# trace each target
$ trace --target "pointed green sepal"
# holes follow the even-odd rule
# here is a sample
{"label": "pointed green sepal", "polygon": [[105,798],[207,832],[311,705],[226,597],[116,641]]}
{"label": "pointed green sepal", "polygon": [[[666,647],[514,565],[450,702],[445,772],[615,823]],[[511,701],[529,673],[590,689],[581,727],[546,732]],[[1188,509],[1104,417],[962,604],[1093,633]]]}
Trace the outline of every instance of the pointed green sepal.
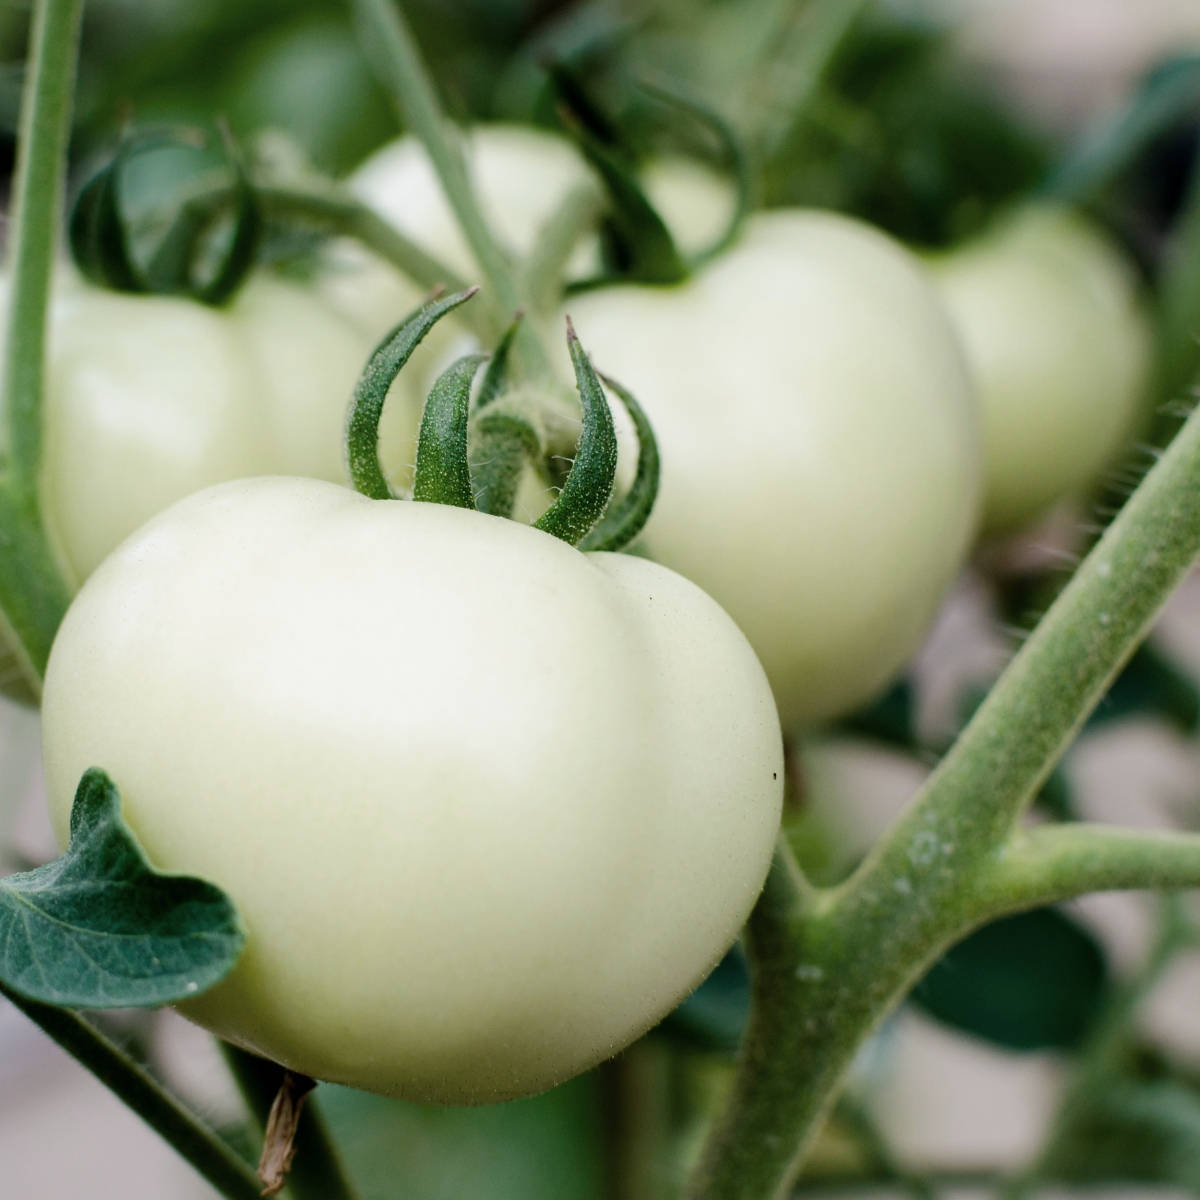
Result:
{"label": "pointed green sepal", "polygon": [[528,464],[537,460],[542,452],[541,440],[533,424],[512,412],[492,407],[485,410],[475,419],[471,444],[471,475],[476,508],[481,512],[506,517],[512,517],[522,476]]}
{"label": "pointed green sepal", "polygon": [[71,210],[68,226],[68,241],[73,259],[83,275],[93,283],[119,291],[140,292],[144,290],[140,274],[133,261],[120,208],[118,194],[118,164],[122,156],[119,151],[117,157],[84,184]]}
{"label": "pointed green sepal", "polygon": [[[125,140],[111,161],[84,185],[72,209],[68,231],[71,252],[82,273],[96,284],[116,290],[141,294],[183,295],[208,304],[221,305],[233,295],[255,264],[264,226],[261,210],[238,151],[228,134],[223,133],[224,156],[233,180],[209,187],[187,197],[144,263],[139,258],[122,198],[125,175],[134,159],[155,149],[206,151],[209,139],[189,129],[142,132]],[[207,264],[212,236],[221,222],[233,223],[227,242],[213,266]]]}
{"label": "pointed green sepal", "polygon": [[614,499],[597,525],[580,540],[578,545],[581,550],[617,551],[629,544],[645,526],[657,497],[660,477],[660,457],[656,439],[647,416],[631,392],[608,376],[600,376],[608,389],[619,397],[633,422],[638,442],[638,459],[635,477],[628,492],[618,500]]}
{"label": "pointed green sepal", "polygon": [[[647,197],[637,177],[636,164],[617,146],[610,122],[588,98],[578,80],[563,62],[551,63],[547,67],[558,101],[565,130],[595,171],[607,192],[611,207],[603,222],[609,258],[616,273],[623,279],[655,284],[681,283],[688,275],[688,268],[664,222]],[[575,285],[574,291],[604,282],[597,280]]]}
{"label": "pointed green sepal", "polygon": [[468,454],[468,435],[471,387],[479,367],[487,357],[482,355],[469,355],[459,359],[440,375],[430,393],[425,406],[418,440],[412,500],[444,504],[470,509],[475,508]]}
{"label": "pointed green sepal", "polygon": [[509,381],[512,348],[523,321],[523,312],[518,311],[501,339],[489,361],[479,388],[474,407],[480,411],[493,403],[505,390]]}
{"label": "pointed green sepal", "polygon": [[567,339],[582,407],[582,425],[575,459],[558,499],[536,523],[536,527],[576,546],[601,519],[611,497],[617,464],[617,442],[612,416],[598,377],[568,318]]}
{"label": "pointed green sepal", "polygon": [[47,1004],[80,1008],[151,1007],[192,998],[216,984],[230,972],[244,944],[244,933],[232,902],[215,886],[198,878],[160,873],[151,866],[121,815],[118,790],[103,771],[91,768],[82,778],[74,799],[68,851],[48,865],[0,880],[0,982],[21,995]]}
{"label": "pointed green sepal", "polygon": [[347,421],[345,440],[348,470],[355,490],[373,499],[390,499],[393,495],[378,459],[378,441],[379,425],[388,392],[394,380],[420,342],[443,316],[472,297],[478,289],[471,289],[426,302],[403,320],[383,339],[372,354],[354,389]]}
{"label": "pointed green sepal", "polygon": [[684,112],[706,128],[713,134],[721,155],[734,183],[734,205],[724,228],[712,242],[693,257],[690,266],[691,271],[725,252],[738,237],[746,219],[755,206],[757,189],[755,172],[747,146],[732,125],[716,110],[696,99],[646,82],[641,82],[637,85],[644,92],[664,105]]}

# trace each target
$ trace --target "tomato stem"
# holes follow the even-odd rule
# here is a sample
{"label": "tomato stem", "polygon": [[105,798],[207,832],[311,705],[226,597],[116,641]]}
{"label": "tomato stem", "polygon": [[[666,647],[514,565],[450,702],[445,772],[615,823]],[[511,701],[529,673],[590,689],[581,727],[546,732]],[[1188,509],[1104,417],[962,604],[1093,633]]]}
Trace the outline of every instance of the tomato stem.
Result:
{"label": "tomato stem", "polygon": [[[255,191],[264,209],[271,218],[284,223],[306,226],[321,232],[349,237],[393,266],[417,285],[430,291],[441,288],[451,292],[467,291],[468,285],[455,270],[432,255],[368,206],[350,197],[316,189],[255,183]],[[462,317],[485,342],[499,336],[502,324],[493,306],[478,303],[463,313]]]}
{"label": "tomato stem", "polygon": [[155,1080],[90,1023],[72,1012],[27,1000],[0,984],[0,992],[158,1133],[223,1196],[231,1200],[258,1200],[260,1185],[252,1167],[186,1109]]}
{"label": "tomato stem", "polygon": [[[321,1116],[318,1091],[307,1100],[295,1137],[295,1155],[287,1180],[288,1193],[296,1200],[354,1200],[356,1192],[346,1176],[343,1164]],[[262,1128],[286,1073],[283,1067],[221,1041],[222,1053],[241,1094],[257,1125]]]}
{"label": "tomato stem", "polygon": [[12,234],[12,293],[8,319],[3,381],[9,439],[7,468],[10,485],[23,500],[35,502],[42,440],[41,409],[45,368],[45,326],[62,204],[82,5],[82,0],[42,0],[34,6],[26,82],[22,103],[10,227]]}
{"label": "tomato stem", "polygon": [[353,0],[353,6],[364,32],[363,45],[377,65],[381,79],[390,92],[402,119],[422,141],[490,290],[492,302],[508,314],[520,307],[510,265],[487,223],[473,191],[459,145],[452,139],[434,86],[400,5],[393,0]]}
{"label": "tomato stem", "polygon": [[82,0],[42,0],[34,6],[26,80],[23,94],[11,217],[12,283],[3,368],[3,463],[0,487],[0,627],[16,643],[12,648],[31,692],[37,694],[54,633],[69,602],[70,590],[47,537],[38,486],[41,461],[46,322],[61,210],[82,4]]}
{"label": "tomato stem", "polygon": [[806,892],[789,857],[781,852],[747,928],[747,947],[754,973],[751,1016],[729,1105],[713,1130],[689,1194],[692,1200],[761,1200],[784,1195],[859,1046],[941,952],[979,925],[998,916],[1100,889],[1200,886],[1200,836],[1068,825],[1021,832],[1017,824],[1041,784],[1200,552],[1200,417],[1198,412],[1187,423],[1061,594],[919,794],[853,875],[835,890]]}

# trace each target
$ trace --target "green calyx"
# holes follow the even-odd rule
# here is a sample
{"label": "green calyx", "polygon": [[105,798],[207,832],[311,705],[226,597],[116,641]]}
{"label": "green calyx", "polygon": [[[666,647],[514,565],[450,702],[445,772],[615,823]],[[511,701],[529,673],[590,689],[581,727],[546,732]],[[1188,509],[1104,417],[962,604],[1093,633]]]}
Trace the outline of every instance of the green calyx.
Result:
{"label": "green calyx", "polygon": [[[220,137],[222,168],[213,175],[212,138],[189,130],[146,131],[127,138],[112,159],[84,184],[69,215],[68,236],[73,257],[83,274],[93,282],[115,290],[141,294],[182,295],[214,306],[230,300],[255,264],[263,232],[263,215],[241,159],[228,134]],[[169,222],[154,212],[147,223],[166,227],[156,238],[139,237],[136,231],[143,221],[131,213],[129,176],[137,162],[154,153],[194,156],[201,171]]]}
{"label": "green calyx", "polygon": [[621,280],[661,285],[680,284],[706,262],[723,252],[736,239],[754,203],[754,175],[746,148],[730,124],[715,110],[697,100],[653,85],[637,82],[636,90],[650,100],[701,125],[715,140],[721,157],[735,181],[736,203],[725,227],[712,243],[693,257],[684,256],[639,181],[636,159],[621,137],[617,124],[589,96],[576,71],[562,61],[549,63],[547,69],[564,128],[603,183],[610,206],[601,227],[609,271],[601,276],[572,284],[571,291],[587,290]]}
{"label": "green calyx", "polygon": [[[545,453],[535,424],[514,400],[521,393],[510,391],[510,352],[518,326],[514,321],[492,356],[470,355],[458,359],[439,376],[427,398],[420,427],[412,499],[456,506],[510,518],[523,473]],[[596,372],[568,321],[568,345],[583,413],[576,455],[557,499],[534,524],[536,528],[586,550],[616,550],[629,543],[644,526],[658,489],[659,461],[654,435],[643,411],[628,391],[612,381],[606,381],[630,413],[639,443],[638,469],[630,492],[613,502],[618,449],[612,413]],[[356,490],[372,499],[395,499],[378,457],[378,429],[389,388],[414,350],[441,317],[473,296],[475,289],[427,302],[402,321],[374,351],[355,389],[346,434],[348,466]],[[473,404],[470,392],[483,362],[488,364]]]}

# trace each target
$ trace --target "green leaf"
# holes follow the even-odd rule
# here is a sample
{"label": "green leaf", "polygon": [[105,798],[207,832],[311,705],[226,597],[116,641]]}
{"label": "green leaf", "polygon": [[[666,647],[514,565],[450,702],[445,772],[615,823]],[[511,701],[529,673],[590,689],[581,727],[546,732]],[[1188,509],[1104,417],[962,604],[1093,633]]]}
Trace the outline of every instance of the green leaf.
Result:
{"label": "green leaf", "polygon": [[984,926],[948,952],[913,991],[913,1001],[928,1014],[957,1029],[1007,1049],[1019,1051],[1068,1048],[1079,1044],[1096,1014],[1107,986],[1107,972],[1103,951],[1091,934],[1076,922],[1055,909],[1043,909],[1007,917]]}
{"label": "green leaf", "polygon": [[907,678],[901,678],[886,692],[871,703],[842,719],[838,724],[839,729],[849,734],[907,750],[918,750],[915,707],[916,697],[913,682]]}
{"label": "green leaf", "polygon": [[1161,64],[1148,74],[1126,107],[1085,138],[1075,151],[1064,159],[1044,185],[1043,193],[1065,202],[1080,203],[1093,198],[1134,163],[1153,141],[1176,126],[1194,121],[1200,101],[1200,54],[1187,54]]}
{"label": "green leaf", "polygon": [[1089,720],[1088,727],[1093,728],[1143,714],[1159,716],[1183,735],[1192,735],[1200,725],[1200,691],[1191,677],[1181,670],[1150,642],[1146,642],[1135,652]]}
{"label": "green leaf", "polygon": [[751,988],[748,968],[742,950],[735,944],[699,987],[667,1016],[658,1028],[659,1032],[703,1049],[730,1052],[736,1049],[741,1040],[749,1014]]}
{"label": "green leaf", "polygon": [[119,792],[104,772],[93,767],[79,783],[72,811],[70,844],[65,854],[45,866],[0,880],[0,981],[24,996],[48,1004],[80,1008],[151,1007],[170,1003],[201,994],[229,974],[242,948],[245,936],[233,904],[216,886],[196,878],[157,872],[149,863],[121,815]]}
{"label": "green leaf", "polygon": [[1090,1094],[1086,1108],[1074,1114],[1067,1134],[1055,1142],[1054,1153],[1044,1165],[1044,1174],[1055,1179],[1078,1182],[1161,1184],[1184,1188],[1190,1194],[1200,1194],[1200,1095],[1179,1083],[1164,1080],[1147,1083],[1115,1082]]}

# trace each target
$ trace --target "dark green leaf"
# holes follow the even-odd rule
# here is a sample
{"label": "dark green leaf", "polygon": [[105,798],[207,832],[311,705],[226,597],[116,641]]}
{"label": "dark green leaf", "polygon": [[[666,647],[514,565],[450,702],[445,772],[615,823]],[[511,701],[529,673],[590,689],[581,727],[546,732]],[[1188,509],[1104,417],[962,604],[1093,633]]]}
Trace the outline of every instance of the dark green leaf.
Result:
{"label": "dark green leaf", "polygon": [[739,1045],[748,1017],[750,998],[750,978],[744,955],[736,945],[725,956],[703,983],[666,1018],[659,1027],[662,1034],[679,1038],[702,1049],[731,1052]]}
{"label": "dark green leaf", "polygon": [[1200,722],[1200,691],[1193,679],[1174,664],[1151,642],[1146,642],[1135,652],[1089,720],[1089,727],[1093,728],[1139,715],[1152,715],[1160,717],[1184,735],[1192,735]]}
{"label": "dark green leaf", "polygon": [[1156,138],[1183,122],[1193,122],[1200,107],[1200,54],[1188,54],[1162,64],[1150,72],[1127,105],[1086,138],[1055,170],[1041,190],[1058,200],[1080,203],[1093,198],[1134,162]]}
{"label": "dark green leaf", "polygon": [[915,719],[915,690],[909,678],[901,678],[886,692],[871,703],[839,722],[839,729],[847,733],[908,750],[918,749]]}
{"label": "dark green leaf", "polygon": [[1044,1165],[1044,1173],[1051,1178],[1081,1182],[1160,1184],[1184,1188],[1189,1195],[1200,1194],[1200,1096],[1185,1086],[1166,1080],[1146,1083],[1116,1081],[1086,1097],[1086,1106],[1074,1114],[1065,1136],[1056,1140],[1052,1157]]}
{"label": "dark green leaf", "polygon": [[159,873],[151,866],[121,816],[118,791],[102,770],[91,769],[82,777],[72,809],[70,844],[65,854],[47,865],[0,881],[0,981],[26,997],[48,1004],[81,1008],[147,1007],[167,1004],[200,994],[227,976],[241,950],[245,937],[233,905],[217,887],[197,878]]}
{"label": "dark green leaf", "polygon": [[1022,1051],[1073,1047],[1079,1043],[1096,1014],[1106,988],[1107,976],[1104,954],[1094,937],[1076,922],[1054,909],[1042,909],[1001,919],[978,930],[948,952],[913,991],[913,1001],[926,1012],[949,1025],[1007,1049]]}

